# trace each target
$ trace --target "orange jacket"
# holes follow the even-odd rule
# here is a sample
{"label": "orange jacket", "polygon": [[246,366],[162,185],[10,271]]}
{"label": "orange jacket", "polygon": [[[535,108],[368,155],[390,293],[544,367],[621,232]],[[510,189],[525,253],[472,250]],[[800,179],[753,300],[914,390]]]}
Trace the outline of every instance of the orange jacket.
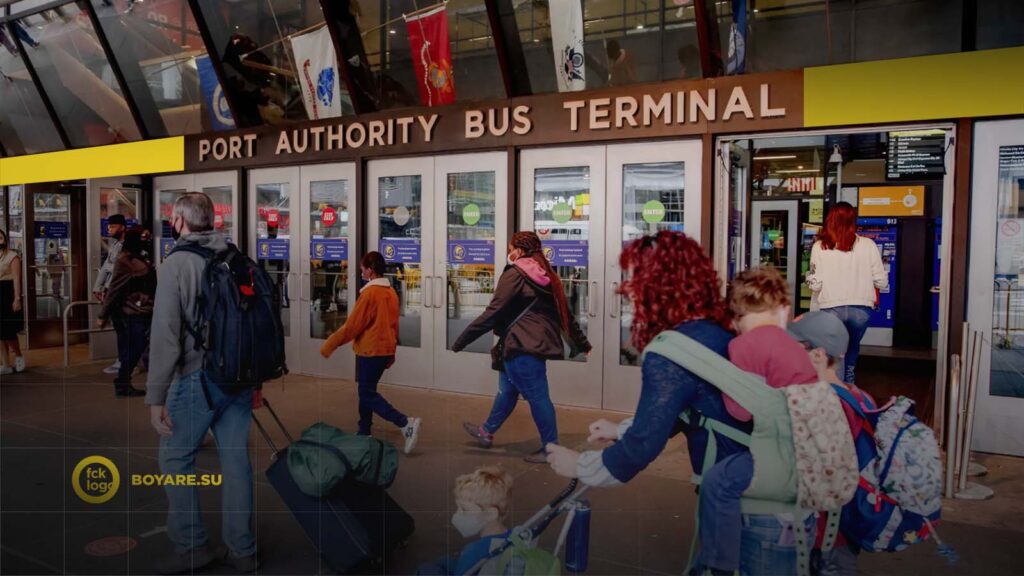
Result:
{"label": "orange jacket", "polygon": [[392,356],[396,353],[399,316],[399,304],[397,294],[386,279],[376,279],[363,288],[355,306],[344,325],[330,336],[320,349],[321,356],[328,357],[339,347],[354,340],[353,349],[356,355],[365,357],[378,356]]}

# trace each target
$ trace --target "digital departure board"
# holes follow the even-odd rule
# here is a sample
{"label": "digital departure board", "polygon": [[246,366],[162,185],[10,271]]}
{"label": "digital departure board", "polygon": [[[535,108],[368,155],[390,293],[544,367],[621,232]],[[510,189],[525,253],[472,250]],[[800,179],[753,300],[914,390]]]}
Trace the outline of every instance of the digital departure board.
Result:
{"label": "digital departure board", "polygon": [[887,179],[892,180],[925,179],[945,174],[944,160],[945,134],[942,130],[917,130],[911,131],[888,132],[886,165]]}

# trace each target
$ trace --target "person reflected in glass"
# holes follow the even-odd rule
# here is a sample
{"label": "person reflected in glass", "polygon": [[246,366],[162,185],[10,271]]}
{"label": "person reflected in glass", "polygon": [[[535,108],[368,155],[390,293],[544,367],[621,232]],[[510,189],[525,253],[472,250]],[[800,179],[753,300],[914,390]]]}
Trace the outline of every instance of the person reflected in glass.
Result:
{"label": "person reflected in glass", "polygon": [[547,360],[561,360],[565,358],[563,339],[569,344],[571,357],[590,352],[591,345],[569,308],[562,281],[543,253],[540,239],[533,231],[522,231],[514,234],[508,248],[508,261],[489,305],[463,332],[453,344],[452,351],[459,352],[480,337],[493,330],[500,338],[492,353],[492,367],[499,371],[499,388],[489,416],[483,424],[464,422],[464,430],[484,448],[491,448],[494,435],[514,410],[521,394],[527,401],[541,440],[541,448],[526,457],[528,463],[541,463],[545,461],[544,446],[558,443],[556,412],[550,398],[547,374]]}

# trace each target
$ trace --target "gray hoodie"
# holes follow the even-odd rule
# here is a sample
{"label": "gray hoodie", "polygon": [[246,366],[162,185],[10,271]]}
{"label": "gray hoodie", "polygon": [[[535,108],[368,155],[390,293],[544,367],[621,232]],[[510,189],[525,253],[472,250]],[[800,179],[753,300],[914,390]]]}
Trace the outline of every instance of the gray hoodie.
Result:
{"label": "gray hoodie", "polygon": [[[196,253],[178,252],[169,256],[159,268],[150,340],[150,359],[145,401],[147,405],[164,405],[171,383],[202,368],[203,352],[194,350],[194,340],[186,329],[186,323],[195,323],[200,285],[206,261]],[[195,244],[208,248],[218,253],[226,251],[228,247],[223,234],[215,231],[188,234],[179,239],[176,245]]]}

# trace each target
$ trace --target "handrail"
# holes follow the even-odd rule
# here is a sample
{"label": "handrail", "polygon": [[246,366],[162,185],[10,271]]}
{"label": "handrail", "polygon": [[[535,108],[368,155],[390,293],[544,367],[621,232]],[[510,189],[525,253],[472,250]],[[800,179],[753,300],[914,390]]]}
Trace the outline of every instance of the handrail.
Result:
{"label": "handrail", "polygon": [[71,302],[67,305],[62,313],[63,329],[63,356],[65,369],[69,366],[69,341],[68,336],[72,334],[92,333],[111,332],[114,328],[88,328],[69,331],[69,315],[72,308],[76,306],[87,305],[101,305],[100,301],[75,301]]}

